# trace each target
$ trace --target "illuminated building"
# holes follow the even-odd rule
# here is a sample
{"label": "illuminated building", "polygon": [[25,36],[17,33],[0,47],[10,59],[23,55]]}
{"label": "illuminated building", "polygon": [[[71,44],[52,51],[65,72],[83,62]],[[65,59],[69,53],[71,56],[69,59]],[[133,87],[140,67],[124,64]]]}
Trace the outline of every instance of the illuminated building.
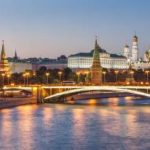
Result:
{"label": "illuminated building", "polygon": [[130,50],[128,45],[125,45],[123,52],[123,56],[124,56],[128,59],[130,59]]}
{"label": "illuminated building", "polygon": [[[128,69],[129,66],[128,65],[127,58],[124,56],[115,54],[111,54],[109,53],[105,50],[100,47],[99,47],[100,61],[100,63],[103,68],[112,69]],[[91,68],[93,59],[93,54],[94,50],[90,51],[92,52],[86,53],[79,53],[72,55],[71,54],[68,58],[68,67],[72,69],[87,69]]]}
{"label": "illuminated building", "polygon": [[3,40],[1,53],[0,62],[0,72],[2,73],[6,73],[6,74],[10,72],[10,67],[6,56],[5,49],[4,42]]}
{"label": "illuminated building", "polygon": [[138,37],[136,35],[133,37],[132,46],[132,54],[131,58],[132,62],[134,62],[138,61],[139,54],[138,43]]}

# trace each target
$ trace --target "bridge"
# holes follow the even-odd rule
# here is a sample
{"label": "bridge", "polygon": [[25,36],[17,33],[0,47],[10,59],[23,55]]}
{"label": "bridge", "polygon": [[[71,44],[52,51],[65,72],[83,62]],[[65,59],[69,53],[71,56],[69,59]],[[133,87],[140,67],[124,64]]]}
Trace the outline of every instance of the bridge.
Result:
{"label": "bridge", "polygon": [[[80,93],[88,92],[93,91],[109,91],[120,92],[124,92],[132,94],[141,96],[150,97],[150,93],[149,95],[148,91],[150,88],[150,87],[146,86],[69,86],[63,87],[65,86],[60,86],[59,89],[67,89],[67,90],[53,94],[51,94],[43,99],[45,100],[43,101],[49,101],[54,99],[58,99],[66,96],[73,95]],[[46,89],[57,88],[59,87],[52,87],[51,87],[46,86],[42,88]],[[142,91],[139,90],[144,90],[144,92]]]}
{"label": "bridge", "polygon": [[135,95],[149,97],[150,99],[150,86],[63,86],[59,85],[61,86],[27,86],[29,87],[22,86],[4,87],[4,89],[20,89],[24,90],[31,91],[33,95],[37,100],[38,103],[46,102],[50,102],[52,100],[56,99],[60,99],[66,96],[74,95],[76,94],[93,91],[106,91],[119,92],[123,92],[133,94]]}

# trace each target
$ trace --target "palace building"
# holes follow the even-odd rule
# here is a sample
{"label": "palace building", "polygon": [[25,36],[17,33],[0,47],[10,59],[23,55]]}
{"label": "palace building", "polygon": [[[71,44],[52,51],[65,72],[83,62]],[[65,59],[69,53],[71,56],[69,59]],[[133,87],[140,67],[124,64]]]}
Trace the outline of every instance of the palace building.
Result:
{"label": "palace building", "polygon": [[[100,47],[98,49],[100,57],[100,63],[102,67],[102,68],[113,69],[128,69],[129,67],[127,60],[128,59],[124,56],[115,54],[112,54],[108,52]],[[89,52],[85,53],[79,53],[71,55],[68,58],[68,67],[72,69],[87,69],[91,68],[93,59],[93,54],[94,50],[92,50],[88,53]]]}
{"label": "palace building", "polygon": [[[142,70],[146,69],[150,69],[150,50],[146,51],[144,55],[144,59],[142,59],[139,57],[139,53],[138,42],[139,41],[138,36],[134,35],[132,41],[131,51],[130,48],[127,44],[126,44],[123,50],[123,55],[113,54],[110,53],[100,47],[99,46],[100,63],[102,67],[102,68],[111,69],[115,69],[124,70],[129,69],[129,65],[132,64],[133,69],[142,69]],[[93,59],[93,54],[94,50],[89,51],[91,52],[83,53],[79,53],[71,55],[68,58],[68,67],[74,70],[82,70],[91,68]]]}

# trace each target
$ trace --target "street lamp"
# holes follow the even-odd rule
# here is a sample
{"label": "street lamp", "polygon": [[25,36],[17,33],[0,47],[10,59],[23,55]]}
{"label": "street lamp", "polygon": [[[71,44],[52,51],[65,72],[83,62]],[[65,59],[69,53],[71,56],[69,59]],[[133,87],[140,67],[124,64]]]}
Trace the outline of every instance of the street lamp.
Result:
{"label": "street lamp", "polygon": [[29,83],[29,79],[30,73],[28,72],[26,72],[27,82],[27,86]]}
{"label": "street lamp", "polygon": [[77,81],[79,84],[80,76],[80,72],[75,73],[77,74]]}
{"label": "street lamp", "polygon": [[46,75],[47,83],[47,85],[49,81],[48,81],[50,73],[49,72],[45,72],[47,73],[44,75]]}
{"label": "street lamp", "polygon": [[133,77],[134,71],[130,71],[131,77],[132,79]]}
{"label": "street lamp", "polygon": [[117,70],[115,70],[116,79],[116,83],[118,79],[118,75],[119,71]]}
{"label": "street lamp", "polygon": [[104,82],[105,84],[105,79],[106,71],[101,72],[103,73],[104,77]]}
{"label": "street lamp", "polygon": [[7,74],[7,82],[9,86],[9,82],[10,80],[11,74]]}
{"label": "street lamp", "polygon": [[61,82],[62,78],[62,72],[60,70],[58,73],[60,82]]}
{"label": "street lamp", "polygon": [[145,72],[147,76],[147,84],[149,80],[149,73],[150,71],[148,70],[145,71]]}
{"label": "street lamp", "polygon": [[4,83],[5,75],[6,74],[2,73],[2,84],[4,87]]}
{"label": "street lamp", "polygon": [[33,76],[35,77],[36,76],[36,72],[33,72]]}
{"label": "street lamp", "polygon": [[86,77],[86,81],[88,84],[89,78],[89,71],[86,71],[85,73]]}
{"label": "street lamp", "polygon": [[23,73],[24,85],[26,84],[26,73]]}

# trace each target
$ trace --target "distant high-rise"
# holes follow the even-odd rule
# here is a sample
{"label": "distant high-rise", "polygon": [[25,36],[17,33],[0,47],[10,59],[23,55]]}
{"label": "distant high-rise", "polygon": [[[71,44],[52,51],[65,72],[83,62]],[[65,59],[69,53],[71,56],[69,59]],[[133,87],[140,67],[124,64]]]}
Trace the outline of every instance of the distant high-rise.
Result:
{"label": "distant high-rise", "polygon": [[132,49],[131,54],[132,52],[131,60],[134,62],[138,60],[139,51],[138,48],[138,37],[135,35],[133,38],[132,45]]}
{"label": "distant high-rise", "polygon": [[100,59],[99,48],[100,48],[97,42],[97,38],[95,42],[95,47],[93,55],[93,61],[91,69],[91,83],[95,85],[101,85],[102,83],[102,68],[100,63]]}
{"label": "distant high-rise", "polygon": [[9,64],[6,56],[5,49],[4,42],[3,40],[1,53],[0,66],[0,72],[3,73],[8,73],[10,70]]}

